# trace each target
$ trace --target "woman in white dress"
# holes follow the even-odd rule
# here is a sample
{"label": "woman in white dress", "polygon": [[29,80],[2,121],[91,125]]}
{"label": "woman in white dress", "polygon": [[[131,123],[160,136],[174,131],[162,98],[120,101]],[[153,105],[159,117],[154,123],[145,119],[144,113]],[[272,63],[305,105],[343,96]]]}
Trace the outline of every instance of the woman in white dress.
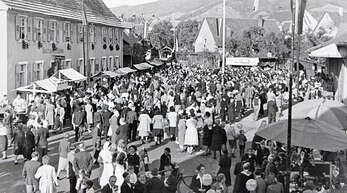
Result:
{"label": "woman in white dress", "polygon": [[197,122],[197,121],[195,118],[195,113],[191,111],[190,114],[190,118],[187,120],[186,125],[185,141],[184,145],[185,144],[187,147],[188,145],[187,152],[191,154],[193,153],[193,148],[199,144],[198,139]]}
{"label": "woman in white dress", "polygon": [[117,178],[117,180],[116,184],[119,188],[118,189],[118,193],[121,193],[121,187],[124,181],[123,174],[126,170],[125,169],[125,165],[126,153],[122,152],[118,152],[117,156],[114,161],[113,164],[114,170],[114,174]]}
{"label": "woman in white dress", "polygon": [[139,117],[139,124],[137,129],[139,133],[140,134],[138,134],[141,138],[143,144],[145,139],[146,140],[149,135],[150,131],[151,118],[150,117],[147,112],[142,111]]}
{"label": "woman in white dress", "polygon": [[48,124],[48,129],[51,130],[53,128],[54,124],[54,114],[55,108],[53,104],[49,101],[48,100],[46,104],[45,115],[45,119],[47,120]]}
{"label": "woman in white dress", "polygon": [[40,193],[57,193],[56,186],[58,186],[57,176],[55,170],[55,168],[49,164],[50,159],[47,155],[42,158],[43,167],[42,165],[40,168],[39,167],[35,175],[35,179],[39,179],[39,187]]}
{"label": "woman in white dress", "polygon": [[103,146],[103,148],[100,153],[99,156],[99,163],[102,163],[103,167],[102,168],[102,173],[100,179],[100,186],[103,187],[108,184],[109,180],[109,178],[113,175],[114,171],[112,170],[114,170],[112,162],[113,154],[110,150],[111,148],[111,143],[107,141],[106,141]]}

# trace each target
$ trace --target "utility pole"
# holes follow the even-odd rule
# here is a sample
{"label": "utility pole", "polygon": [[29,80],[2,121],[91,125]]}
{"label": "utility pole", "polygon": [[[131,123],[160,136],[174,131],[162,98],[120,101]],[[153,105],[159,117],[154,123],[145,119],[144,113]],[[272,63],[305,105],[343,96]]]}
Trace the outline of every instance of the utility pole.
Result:
{"label": "utility pole", "polygon": [[84,72],[87,78],[87,83],[89,87],[91,71],[91,67],[89,63],[89,27],[88,20],[85,8],[84,1],[85,0],[82,0],[82,16],[83,34],[83,48],[84,68]]}

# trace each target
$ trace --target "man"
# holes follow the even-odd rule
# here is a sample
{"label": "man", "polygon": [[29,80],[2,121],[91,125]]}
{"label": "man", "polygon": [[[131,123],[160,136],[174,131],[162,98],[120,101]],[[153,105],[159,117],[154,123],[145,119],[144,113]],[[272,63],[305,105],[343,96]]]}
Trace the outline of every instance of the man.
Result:
{"label": "man", "polygon": [[65,170],[68,174],[68,164],[67,155],[70,150],[69,134],[65,132],[63,140],[59,143],[59,149],[58,147],[59,156],[59,160],[57,174],[58,179],[60,179],[60,174],[61,170]]}
{"label": "man", "polygon": [[268,124],[270,124],[274,122],[276,122],[276,114],[277,110],[276,101],[276,97],[275,95],[272,87],[270,87],[268,92],[267,95],[267,102],[268,118]]}
{"label": "man", "polygon": [[198,174],[193,176],[190,186],[194,193],[202,193],[206,192],[209,188],[209,187],[203,185],[202,179],[204,174],[206,173],[206,167],[202,164],[200,164],[197,168]]}
{"label": "man", "polygon": [[162,155],[160,159],[160,165],[159,170],[162,171],[164,170],[164,166],[171,165],[171,157],[170,153],[171,153],[170,147],[169,149],[168,147],[164,149],[164,153]]}
{"label": "man", "polygon": [[47,154],[48,146],[48,142],[47,138],[49,137],[49,132],[47,128],[43,127],[43,123],[40,119],[39,124],[39,128],[36,133],[36,144],[38,148],[39,158],[39,162],[45,154],[46,156]]}
{"label": "man", "polygon": [[32,159],[31,155],[33,152],[35,148],[35,137],[30,128],[26,127],[24,129],[24,157],[27,161],[28,160]]}
{"label": "man", "polygon": [[116,193],[118,192],[118,188],[120,188],[116,185],[117,179],[117,177],[115,176],[111,176],[109,179],[109,183],[103,187],[102,188],[101,193]]}
{"label": "man", "polygon": [[250,165],[247,161],[244,165],[243,163],[243,171],[241,173],[236,176],[233,192],[236,193],[249,193],[249,192],[246,187],[247,180],[254,179],[253,176],[252,172],[250,170]]}
{"label": "man", "polygon": [[158,168],[157,170],[156,168],[152,170],[152,176],[153,176],[148,182],[146,185],[146,188],[145,193],[163,193],[164,191],[164,184],[162,180],[160,178],[158,174]]}
{"label": "man", "polygon": [[80,137],[80,129],[82,129],[83,125],[84,118],[83,107],[77,107],[76,111],[74,111],[73,116],[73,122],[75,130],[75,142],[79,142],[78,141]]}
{"label": "man", "polygon": [[256,190],[251,193],[265,193],[266,191],[266,183],[264,179],[262,178],[261,173],[262,175],[261,169],[257,169],[255,172],[255,179],[257,183]]}
{"label": "man", "polygon": [[124,181],[122,185],[121,186],[121,193],[134,193],[134,188],[132,184],[130,182],[130,174],[128,172],[124,172],[123,175]]}
{"label": "man", "polygon": [[168,165],[163,168],[165,169],[164,176],[164,193],[176,193],[177,187],[177,179],[172,173],[172,166],[170,165]]}
{"label": "man", "polygon": [[38,153],[34,152],[33,152],[31,156],[33,158],[30,160],[25,162],[23,168],[22,174],[25,179],[26,188],[26,192],[29,193],[34,193],[38,191],[38,180],[34,177],[38,169],[41,165],[40,161],[39,163],[38,160]]}
{"label": "man", "polygon": [[75,158],[75,154],[79,152],[78,148],[74,148],[72,145],[71,150],[67,155],[68,165],[69,169],[67,175],[69,179],[70,187],[70,193],[77,193],[76,186],[77,180],[74,167],[73,166],[73,162]]}
{"label": "man", "polygon": [[110,119],[112,115],[112,112],[110,112],[107,105],[106,106],[105,104],[104,109],[102,113],[102,119],[104,124],[103,125],[103,131],[102,131],[104,136],[106,137],[104,138],[107,138],[107,134],[110,127]]}
{"label": "man", "polygon": [[91,155],[85,148],[85,147],[84,143],[83,143],[79,145],[79,150],[81,151],[77,153],[73,162],[73,166],[75,170],[77,176],[82,172],[83,172],[88,176],[90,176],[92,169],[93,163],[93,159]]}
{"label": "man", "polygon": [[128,135],[131,142],[134,141],[136,141],[137,123],[138,118],[135,110],[135,106],[134,105],[130,105],[129,109],[131,110],[127,112],[126,117],[126,122],[129,126],[129,130]]}

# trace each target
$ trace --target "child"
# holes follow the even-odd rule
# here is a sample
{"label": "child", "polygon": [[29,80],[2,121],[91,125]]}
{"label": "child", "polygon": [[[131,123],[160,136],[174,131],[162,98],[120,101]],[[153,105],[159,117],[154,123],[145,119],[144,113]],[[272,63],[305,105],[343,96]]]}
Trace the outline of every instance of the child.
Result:
{"label": "child", "polygon": [[143,151],[140,152],[140,155],[141,163],[142,166],[140,170],[141,171],[145,170],[143,171],[148,172],[149,170],[149,158],[148,154],[147,149],[144,148]]}
{"label": "child", "polygon": [[94,145],[95,149],[94,154],[93,158],[94,156],[94,164],[97,164],[95,165],[99,164],[98,162],[98,158],[101,150],[102,148],[101,142],[101,138],[99,137],[98,136],[96,143]]}
{"label": "child", "polygon": [[85,185],[88,180],[85,172],[83,171],[79,173],[78,176],[75,189],[77,190],[77,192],[83,191],[84,186],[85,187],[84,183]]}

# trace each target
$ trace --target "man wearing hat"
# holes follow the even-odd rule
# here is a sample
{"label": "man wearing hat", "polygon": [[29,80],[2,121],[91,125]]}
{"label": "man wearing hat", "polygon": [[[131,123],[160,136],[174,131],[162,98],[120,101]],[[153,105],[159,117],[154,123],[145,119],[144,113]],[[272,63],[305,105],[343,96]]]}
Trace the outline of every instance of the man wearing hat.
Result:
{"label": "man wearing hat", "polygon": [[138,117],[137,119],[137,114],[135,110],[135,105],[132,103],[131,102],[128,106],[129,110],[126,115],[126,122],[129,126],[128,136],[131,142],[132,141],[136,141],[137,123]]}
{"label": "man wearing hat", "polygon": [[59,175],[61,171],[61,170],[65,170],[68,174],[68,164],[67,155],[70,150],[69,134],[65,132],[63,140],[59,143],[59,149],[58,147],[59,156],[59,160],[57,174],[58,179],[60,179]]}
{"label": "man wearing hat", "polygon": [[165,166],[170,165],[172,165],[171,160],[171,151],[169,147],[168,147],[164,149],[164,153],[162,155],[160,159],[160,165],[159,170],[162,171],[163,171]]}
{"label": "man wearing hat", "polygon": [[158,169],[156,168],[154,168],[151,173],[152,173],[152,177],[148,182],[146,185],[145,192],[146,193],[163,193],[165,188],[164,183],[161,179],[158,173]]}
{"label": "man wearing hat", "polygon": [[38,154],[37,152],[33,152],[31,155],[32,159],[24,163],[22,174],[25,179],[26,188],[26,192],[28,193],[32,193],[37,192],[38,188],[38,180],[34,177],[38,169],[41,165],[41,164],[38,160]]}
{"label": "man wearing hat", "polygon": [[130,174],[128,172],[124,172],[123,175],[124,181],[122,185],[121,186],[121,193],[134,193],[134,186],[131,184],[130,179]]}

